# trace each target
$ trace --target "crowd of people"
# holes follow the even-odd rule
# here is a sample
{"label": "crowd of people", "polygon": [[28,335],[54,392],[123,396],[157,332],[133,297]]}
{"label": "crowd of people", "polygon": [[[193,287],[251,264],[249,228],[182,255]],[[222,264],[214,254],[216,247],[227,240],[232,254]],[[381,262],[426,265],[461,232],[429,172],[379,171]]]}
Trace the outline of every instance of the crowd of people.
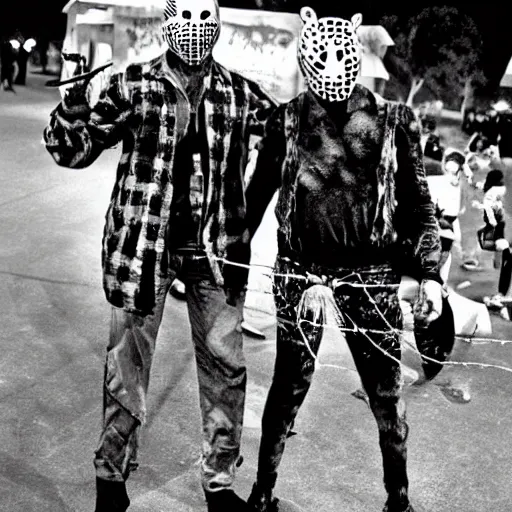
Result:
{"label": "crowd of people", "polygon": [[[427,174],[446,174],[458,188],[459,198],[453,202],[456,210],[448,212],[449,205],[438,206],[438,215],[444,254],[443,263],[447,261],[454,245],[462,251],[462,267],[467,271],[480,270],[481,266],[476,254],[464,254],[465,241],[456,218],[468,208],[474,208],[483,211],[482,223],[474,226],[474,233],[468,235],[478,240],[479,250],[494,252],[494,266],[500,270],[498,280],[497,293],[489,297],[484,297],[485,304],[492,310],[497,310],[503,318],[510,320],[509,308],[512,273],[512,264],[510,246],[505,228],[506,224],[506,215],[504,204],[506,193],[503,159],[510,156],[510,132],[512,113],[510,107],[505,106],[505,110],[499,112],[491,107],[485,112],[477,112],[470,110],[465,116],[462,129],[470,138],[465,148],[458,150],[443,146],[437,127],[436,118],[419,110],[419,117],[422,123],[424,155]],[[449,270],[445,265],[443,276],[447,282]],[[475,177],[486,172],[486,178],[479,180]],[[464,193],[469,187],[473,189],[473,194]],[[466,179],[466,186],[462,186],[461,178]]]}

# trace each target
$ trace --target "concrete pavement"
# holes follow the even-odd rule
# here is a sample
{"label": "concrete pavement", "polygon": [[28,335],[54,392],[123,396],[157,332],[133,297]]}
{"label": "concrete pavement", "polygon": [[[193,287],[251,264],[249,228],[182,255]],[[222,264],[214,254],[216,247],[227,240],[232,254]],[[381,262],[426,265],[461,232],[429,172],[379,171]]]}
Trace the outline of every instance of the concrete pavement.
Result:
{"label": "concrete pavement", "polygon": [[[27,88],[17,87],[18,95],[0,92],[0,122],[2,137],[0,148],[0,306],[2,315],[0,372],[0,512],[92,512],[94,499],[93,451],[99,434],[103,362],[108,331],[109,309],[101,289],[100,240],[119,150],[108,151],[89,169],[77,171],[58,168],[39,141],[49,112],[59,99],[58,92],[43,89],[44,77],[30,74]],[[510,453],[512,374],[496,370],[446,368],[433,383],[405,388],[410,427],[409,470],[412,501],[420,512],[509,512],[512,508],[512,463]],[[295,423],[298,434],[289,440],[277,489],[278,495],[293,500],[309,512],[380,512],[385,500],[376,425],[365,403],[350,396],[360,386],[357,373],[320,366],[310,393]],[[157,511],[188,512],[204,510],[197,464],[200,441],[200,427],[194,364],[185,305],[169,297],[156,353],[150,389],[149,420],[143,433],[139,471],[130,478],[129,487],[133,512]],[[267,334],[267,341],[245,339],[249,378],[243,449],[245,461],[238,473],[236,490],[247,497],[255,475],[260,418],[273,367],[275,331],[274,318],[266,312],[271,305],[270,296],[255,292],[248,300],[247,317]],[[458,343],[453,358],[512,366],[512,346],[474,345]],[[321,350],[321,362],[354,368],[341,336],[328,329]],[[470,386],[472,399],[465,406],[449,400],[439,386],[450,379]],[[270,214],[254,245],[263,260],[269,253],[273,219]],[[480,298],[495,286],[495,274],[480,272],[469,292]],[[495,335],[512,340],[510,324],[494,318]],[[454,283],[469,278],[455,270]],[[261,287],[263,278],[251,277],[255,288]]]}

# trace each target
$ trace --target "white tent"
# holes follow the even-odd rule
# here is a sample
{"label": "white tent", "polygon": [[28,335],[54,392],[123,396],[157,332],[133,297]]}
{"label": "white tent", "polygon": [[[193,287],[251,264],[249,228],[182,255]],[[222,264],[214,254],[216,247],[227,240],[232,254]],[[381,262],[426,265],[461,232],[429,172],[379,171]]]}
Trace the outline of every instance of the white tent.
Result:
{"label": "white tent", "polygon": [[500,83],[500,87],[512,87],[512,57],[509,62],[505,72],[502,78]]}

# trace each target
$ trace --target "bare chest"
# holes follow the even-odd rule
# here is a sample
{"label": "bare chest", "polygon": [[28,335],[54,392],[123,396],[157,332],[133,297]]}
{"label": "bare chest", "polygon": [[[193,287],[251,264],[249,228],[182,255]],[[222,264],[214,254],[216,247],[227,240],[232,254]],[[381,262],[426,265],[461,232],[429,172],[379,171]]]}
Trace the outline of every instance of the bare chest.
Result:
{"label": "bare chest", "polygon": [[337,194],[373,188],[376,178],[376,172],[381,160],[384,131],[378,116],[363,112],[355,112],[345,122],[336,123],[326,119],[322,121],[309,123],[302,129],[299,139],[300,169],[297,177],[299,185],[314,191],[321,191]]}

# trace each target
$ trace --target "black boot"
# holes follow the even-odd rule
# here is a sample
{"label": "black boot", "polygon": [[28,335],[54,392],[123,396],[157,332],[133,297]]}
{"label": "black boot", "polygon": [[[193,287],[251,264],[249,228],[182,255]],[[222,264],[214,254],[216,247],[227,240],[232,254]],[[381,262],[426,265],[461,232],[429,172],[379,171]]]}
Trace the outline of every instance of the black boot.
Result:
{"label": "black boot", "polygon": [[125,482],[108,481],[96,477],[96,487],[97,491],[95,512],[125,512],[131,504],[127,494]]}
{"label": "black boot", "polygon": [[206,500],[208,509],[208,512],[250,512],[250,509],[246,501],[241,498],[231,489],[224,489],[219,491],[213,492],[205,491]]}
{"label": "black boot", "polygon": [[406,503],[394,502],[394,503],[389,499],[388,499],[383,510],[383,512],[414,512],[414,510],[411,504],[407,501]]}
{"label": "black boot", "polygon": [[273,496],[273,487],[259,484],[256,482],[253,486],[251,493],[248,499],[248,504],[250,508],[251,512],[278,512],[278,507],[279,499]]}

